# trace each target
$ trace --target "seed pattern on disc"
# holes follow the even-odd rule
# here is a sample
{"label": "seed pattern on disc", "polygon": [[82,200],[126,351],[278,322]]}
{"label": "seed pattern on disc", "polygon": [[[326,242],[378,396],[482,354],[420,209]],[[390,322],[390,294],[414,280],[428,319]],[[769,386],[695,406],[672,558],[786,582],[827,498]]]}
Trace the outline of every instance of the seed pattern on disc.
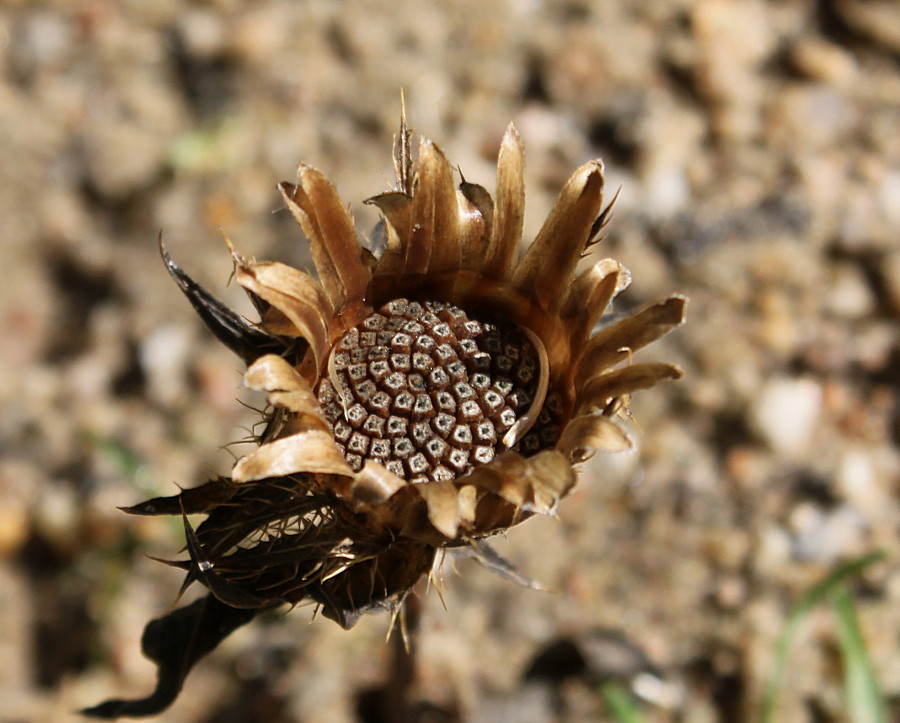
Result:
{"label": "seed pattern on disc", "polygon": [[[537,353],[526,335],[513,323],[471,320],[462,309],[444,302],[395,300],[388,303],[344,335],[334,348],[329,373],[318,382],[316,393],[342,452],[352,468],[358,472],[368,458],[378,462],[396,474],[414,483],[453,479],[490,460],[503,449],[502,436],[531,408],[540,372]],[[553,407],[559,404],[555,394],[550,394],[535,427],[521,442],[522,451],[527,454],[554,443],[558,434]]]}

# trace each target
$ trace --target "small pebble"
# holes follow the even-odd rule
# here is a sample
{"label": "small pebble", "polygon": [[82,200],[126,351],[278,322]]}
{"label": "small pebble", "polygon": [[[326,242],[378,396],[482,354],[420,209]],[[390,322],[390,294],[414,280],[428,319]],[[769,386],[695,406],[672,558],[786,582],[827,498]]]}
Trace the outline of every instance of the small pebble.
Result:
{"label": "small pebble", "polygon": [[830,311],[837,316],[848,319],[859,319],[868,315],[874,311],[874,298],[870,287],[859,268],[846,264],[835,267],[835,274],[826,296],[826,302]]}
{"label": "small pebble", "polygon": [[775,378],[766,383],[755,400],[751,403],[750,420],[754,428],[774,450],[788,454],[799,454],[806,450],[816,429],[822,402],[822,388],[817,382],[807,378]]}
{"label": "small pebble", "polygon": [[807,37],[800,40],[794,48],[791,57],[794,64],[800,71],[812,79],[838,84],[843,84],[851,81],[855,78],[857,70],[856,63],[853,55],[840,46],[818,38]]}
{"label": "small pebble", "polygon": [[860,450],[849,450],[842,455],[836,469],[836,481],[838,489],[853,507],[865,515],[875,517],[879,516],[883,510],[888,509],[885,505],[890,501],[886,499],[886,490],[882,489],[878,483],[871,457],[866,453]]}

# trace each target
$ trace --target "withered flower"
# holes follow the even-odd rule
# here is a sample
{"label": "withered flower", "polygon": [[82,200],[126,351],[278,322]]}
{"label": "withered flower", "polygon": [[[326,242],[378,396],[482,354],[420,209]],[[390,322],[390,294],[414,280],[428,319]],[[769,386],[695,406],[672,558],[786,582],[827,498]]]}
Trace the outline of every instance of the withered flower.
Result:
{"label": "withered flower", "polygon": [[457,187],[451,165],[434,142],[423,140],[413,161],[409,130],[404,121],[395,148],[396,188],[366,201],[382,211],[376,252],[361,244],[348,211],[332,185],[316,168],[300,166],[297,183],[279,185],[284,202],[308,238],[319,278],[277,262],[255,262],[234,254],[236,281],[246,290],[262,317],[253,325],[226,308],[187,276],[162,249],[167,268],[213,332],[248,363],[245,386],[266,393],[269,406],[256,449],[236,462],[231,476],[127,509],[133,514],[207,514],[195,531],[184,519],[189,560],[173,563],[209,590],[209,596],[149,624],[143,636],[144,653],[159,665],[158,690],[144,700],[108,702],[84,712],[101,718],[155,714],[174,700],[190,667],[228,634],[263,610],[309,600],[347,629],[366,611],[396,607],[432,566],[438,550],[465,546],[490,567],[504,569],[504,562],[481,541],[539,514],[551,514],[576,483],[576,467],[597,450],[623,451],[632,444],[617,420],[630,393],[682,375],[675,365],[632,362],[632,353],[682,323],[685,299],[676,295],[595,332],[611,299],[629,283],[629,273],[614,260],[602,259],[578,272],[582,260],[593,255],[611,208],[603,205],[603,164],[594,160],[579,168],[566,184],[536,239],[520,254],[524,210],[523,147],[517,131],[510,125],[500,147],[495,199],[481,186],[463,180]]}

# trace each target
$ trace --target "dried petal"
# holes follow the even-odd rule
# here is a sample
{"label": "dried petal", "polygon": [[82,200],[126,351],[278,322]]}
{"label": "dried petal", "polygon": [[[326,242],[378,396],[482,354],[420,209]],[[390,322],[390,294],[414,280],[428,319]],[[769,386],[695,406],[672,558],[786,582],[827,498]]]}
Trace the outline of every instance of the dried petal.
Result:
{"label": "dried petal", "polygon": [[237,482],[245,482],[273,477],[281,477],[301,473],[331,474],[352,477],[354,473],[347,463],[336,445],[330,432],[319,430],[309,430],[263,444],[255,451],[239,460],[232,469],[232,478]]}
{"label": "dried petal", "polygon": [[618,423],[611,417],[600,414],[587,414],[575,418],[566,427],[557,443],[556,448],[570,459],[572,463],[579,463],[588,460],[593,452],[599,450],[605,450],[611,452],[627,451],[633,449],[633,442]]}
{"label": "dried petal", "polygon": [[426,505],[428,519],[435,529],[448,539],[452,539],[456,537],[460,519],[458,501],[458,489],[450,480],[441,482],[432,482],[416,485],[416,489]]}
{"label": "dried petal", "polygon": [[524,183],[524,148],[520,137],[514,126],[510,124],[502,141],[498,159],[495,217],[491,230],[490,245],[485,254],[482,271],[485,276],[500,279],[506,279],[512,267],[522,235],[524,220],[525,190]]}
{"label": "dried petal", "polygon": [[514,283],[517,288],[538,301],[545,309],[552,310],[559,308],[565,288],[590,238],[592,226],[602,208],[603,164],[599,161],[591,161],[576,171],[567,183],[539,233],[515,268]]}
{"label": "dried petal", "polygon": [[493,493],[518,509],[522,507],[527,498],[527,491],[523,476],[526,460],[516,452],[509,451],[498,456],[491,462],[477,468],[471,473],[460,480],[460,484],[473,486],[482,491]]}
{"label": "dried petal", "polygon": [[491,234],[493,211],[493,202],[488,192],[482,187],[475,184],[463,182],[457,195],[459,222],[460,267],[481,272],[483,256],[487,250]]}
{"label": "dried petal", "polygon": [[359,242],[352,219],[340,199],[335,188],[318,170],[302,164],[298,171],[299,187],[284,183],[280,184],[279,188],[287,206],[300,224],[309,239],[311,252],[324,290],[334,309],[354,308],[364,297],[371,275],[369,265],[365,260],[364,251]]}
{"label": "dried petal", "polygon": [[[428,270],[432,274],[458,271],[461,265],[459,223],[459,213],[452,169],[442,151],[430,141],[423,141],[420,149],[417,196],[425,185],[433,185],[433,208],[430,213],[426,210],[423,218],[432,220],[432,245]],[[413,244],[416,240],[418,229],[413,230]]]}
{"label": "dried petal", "polygon": [[244,375],[244,385],[251,390],[268,392],[267,399],[270,404],[304,416],[312,417],[327,425],[327,421],[319,403],[308,382],[284,359],[275,355],[267,355],[257,360]]}
{"label": "dried petal", "polygon": [[618,262],[611,259],[602,259],[577,276],[569,288],[562,309],[562,318],[569,320],[571,338],[575,340],[586,340],[606,309],[613,297],[625,289],[630,281],[630,273]]}
{"label": "dried petal", "polygon": [[590,378],[577,394],[577,411],[601,409],[611,400],[641,389],[646,389],[664,381],[680,379],[684,372],[675,365],[656,363],[637,364],[610,372],[602,373]]}
{"label": "dried petal", "polygon": [[386,226],[386,246],[374,270],[374,275],[379,276],[398,273],[402,271],[405,255],[405,240],[410,237],[412,222],[412,198],[403,192],[395,191],[390,191],[365,200],[364,204],[376,206],[384,215]]}
{"label": "dried petal", "polygon": [[546,450],[528,459],[524,472],[524,478],[530,487],[530,498],[522,507],[527,511],[542,514],[553,514],[559,501],[573,488],[576,482],[574,471],[568,459],[560,452],[553,450]]}
{"label": "dried petal", "polygon": [[672,296],[664,301],[653,304],[637,314],[628,317],[594,335],[589,341],[580,361],[575,383],[580,386],[587,378],[598,371],[609,367],[664,335],[683,323],[687,299],[682,296]]}
{"label": "dried petal", "polygon": [[408,485],[406,481],[388,470],[380,464],[369,459],[361,471],[357,473],[350,489],[350,496],[355,502],[376,506],[383,504],[400,490]]}
{"label": "dried petal", "polygon": [[312,277],[297,269],[277,262],[261,263],[249,263],[237,258],[235,277],[239,284],[272,305],[288,319],[295,328],[294,335],[307,339],[315,357],[317,370],[322,362],[321,354],[327,343],[330,309],[319,285]]}

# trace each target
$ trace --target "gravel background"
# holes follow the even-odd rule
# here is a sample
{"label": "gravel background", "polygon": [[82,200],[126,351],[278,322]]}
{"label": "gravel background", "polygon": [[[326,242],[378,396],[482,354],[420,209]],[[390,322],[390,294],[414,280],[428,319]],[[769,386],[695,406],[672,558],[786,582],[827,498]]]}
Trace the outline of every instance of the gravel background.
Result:
{"label": "gravel background", "polygon": [[[597,155],[607,163],[609,188],[622,188],[605,249],[632,269],[634,282],[617,307],[624,311],[676,291],[691,296],[688,325],[641,355],[684,365],[685,380],[634,398],[638,455],[596,458],[557,519],[535,520],[497,546],[551,593],[518,588],[466,560],[445,564],[443,597],[426,598],[417,689],[437,721],[593,721],[607,716],[594,677],[649,668],[635,683],[648,721],[739,721],[753,718],[790,604],[838,564],[876,549],[888,554],[854,586],[858,612],[881,683],[900,717],[900,568],[898,564],[900,244],[900,14],[894,0],[531,1],[378,2],[6,0],[0,4],[0,236],[6,275],[0,289],[0,659],[0,721],[72,721],[72,711],[114,695],[143,694],[153,686],[154,669],[138,652],[142,626],[171,607],[181,576],[144,555],[173,556],[183,541],[178,521],[128,518],[115,509],[228,470],[232,456],[221,444],[242,437],[255,416],[234,401],[258,402],[239,390],[239,363],[203,329],[162,268],[154,242],[162,228],[173,254],[199,281],[248,315],[251,309],[233,284],[220,229],[246,254],[307,264],[305,244],[274,190],[302,161],[318,166],[335,182],[364,231],[377,219],[360,201],[386,188],[401,87],[414,129],[435,139],[470,179],[492,188],[495,155],[505,124],[513,119],[527,144],[527,238],[532,236],[571,170]],[[164,721],[353,722],[361,693],[385,680],[387,617],[369,617],[349,634],[305,608],[240,630],[190,675],[185,692]],[[842,681],[832,615],[826,607],[807,618],[792,649],[778,721],[843,721]],[[524,670],[560,669],[577,657],[559,638],[589,657],[589,674],[555,687],[523,680]]]}

